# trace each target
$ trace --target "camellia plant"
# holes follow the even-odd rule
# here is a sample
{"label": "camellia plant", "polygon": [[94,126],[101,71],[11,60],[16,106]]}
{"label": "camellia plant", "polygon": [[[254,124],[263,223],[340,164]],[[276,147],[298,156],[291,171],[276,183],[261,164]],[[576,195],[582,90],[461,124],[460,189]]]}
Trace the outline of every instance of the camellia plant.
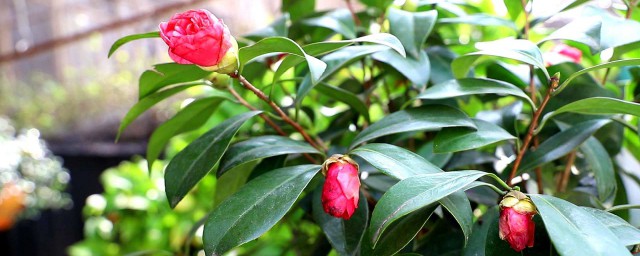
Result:
{"label": "camellia plant", "polygon": [[[120,131],[155,104],[185,90],[200,87],[198,95],[154,131],[149,140],[146,159],[151,167],[172,137],[215,123],[175,155],[164,170],[165,190],[168,203],[174,208],[204,176],[215,175],[217,182],[215,208],[202,220],[204,249],[207,255],[221,255],[259,238],[294,213],[302,211],[304,219],[314,221],[325,236],[308,240],[296,240],[292,247],[307,249],[299,254],[378,255],[406,254],[443,255],[630,255],[639,251],[640,230],[629,222],[637,196],[626,192],[640,180],[630,167],[640,160],[640,140],[638,136],[640,57],[640,23],[635,0],[604,9],[586,1],[569,1],[545,7],[545,15],[533,15],[532,2],[526,1],[457,1],[361,1],[357,8],[348,0],[345,9],[314,12],[315,0],[282,1],[283,16],[262,30],[236,37],[221,20],[207,10],[189,10],[175,15],[159,25],[159,31],[128,36],[115,42],[109,54],[131,40],[162,37],[173,63],[158,64],[139,77],[139,100],[124,117]],[[569,23],[546,22],[573,13]]]}

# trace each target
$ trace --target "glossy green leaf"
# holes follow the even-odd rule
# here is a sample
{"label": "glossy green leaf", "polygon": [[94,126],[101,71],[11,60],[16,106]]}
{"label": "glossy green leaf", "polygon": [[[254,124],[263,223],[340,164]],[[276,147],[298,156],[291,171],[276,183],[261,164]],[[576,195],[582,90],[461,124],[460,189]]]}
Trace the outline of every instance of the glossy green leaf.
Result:
{"label": "glossy green leaf", "polygon": [[531,106],[535,108],[535,105],[529,97],[519,88],[509,83],[498,80],[483,78],[463,78],[446,81],[430,87],[419,95],[417,98],[424,99],[439,99],[452,98],[465,95],[484,94],[502,94],[515,96],[526,100]]}
{"label": "glossy green leaf", "polygon": [[598,198],[602,201],[604,201],[611,197],[615,194],[617,186],[615,178],[615,174],[612,161],[606,150],[598,140],[593,137],[590,137],[579,147],[591,171],[593,172],[596,180],[596,185],[598,193]]}
{"label": "glossy green leaf", "polygon": [[295,42],[289,38],[281,37],[270,37],[259,41],[252,45],[240,48],[238,53],[239,57],[240,66],[239,68],[240,72],[247,63],[255,58],[266,54],[275,53],[288,53],[296,55],[305,59],[308,65],[312,80],[317,81],[323,73],[327,67],[325,63],[314,57],[309,55]]}
{"label": "glossy green leaf", "polygon": [[553,244],[560,255],[631,255],[629,252],[614,234],[594,216],[580,207],[561,199],[546,195],[531,194],[530,196],[537,208]]}
{"label": "glossy green leaf", "polygon": [[408,54],[417,60],[422,59],[421,53],[422,45],[432,30],[438,15],[436,10],[421,12],[409,12],[393,8],[389,8],[388,13],[389,25],[390,33],[396,36],[402,43]]}
{"label": "glossy green leaf", "polygon": [[567,87],[572,80],[580,76],[589,72],[601,69],[617,67],[637,65],[640,65],[640,59],[628,59],[624,60],[613,61],[597,65],[587,68],[581,70],[577,72],[573,73],[563,82],[558,87],[553,93],[555,96],[559,93],[565,88]]}
{"label": "glossy green leaf", "polygon": [[[424,174],[444,172],[441,169],[435,166],[420,156],[403,148],[389,144],[375,143],[371,143],[357,148],[349,153],[360,157],[369,163],[377,169],[390,176],[400,180]],[[471,217],[472,213],[468,200],[464,192],[456,192],[438,201],[456,218],[462,228],[465,235],[465,240],[468,239],[472,225]]]}
{"label": "glossy green leaf", "polygon": [[378,52],[372,55],[372,58],[381,62],[386,63],[394,68],[401,73],[420,88],[424,88],[429,80],[430,74],[430,65],[429,58],[425,51],[420,51],[417,58],[410,56],[405,57],[392,50],[388,50],[386,51]]}
{"label": "glossy green leaf", "polygon": [[632,19],[625,19],[606,11],[605,9],[592,6],[586,6],[581,15],[586,18],[597,19],[602,20],[602,27],[600,31],[600,49],[602,50],[610,48],[620,48],[633,43],[640,41],[640,34],[636,33],[631,33],[628,31],[636,31],[640,30],[640,22]]}
{"label": "glossy green leaf", "polygon": [[[503,0],[503,2],[509,14],[509,17],[513,20],[517,20],[517,19],[523,11],[523,7],[521,2],[519,1],[507,0]],[[529,2],[528,0],[526,1]]]}
{"label": "glossy green leaf", "polygon": [[600,33],[602,25],[602,21],[599,19],[595,19],[592,17],[584,17],[582,18],[578,18],[547,36],[537,44],[541,44],[547,41],[556,40],[569,40],[581,43],[589,47],[590,51],[594,54],[603,50],[600,45]]}
{"label": "glossy green leaf", "polygon": [[249,179],[251,175],[254,168],[260,162],[257,160],[249,162],[237,166],[228,174],[217,178],[216,183],[214,198],[214,209],[222,202],[241,188]]}
{"label": "glossy green leaf", "polygon": [[319,171],[321,167],[317,165],[301,165],[297,166],[287,167],[271,171],[252,180],[244,186],[236,193],[228,198],[211,213],[204,226],[203,240],[206,255],[221,255],[234,247],[241,245],[257,238],[276,224],[292,206],[311,180]]}
{"label": "glossy green leaf", "polygon": [[585,211],[591,214],[610,230],[613,232],[623,245],[628,246],[632,246],[640,243],[640,230],[621,218],[611,213],[604,211],[588,207],[580,207]]}
{"label": "glossy green leaf", "polygon": [[444,129],[437,134],[434,140],[434,152],[438,153],[451,152],[455,152],[478,148],[502,141],[517,139],[515,137],[500,127],[494,124],[478,119],[472,119],[475,124],[476,130],[463,127],[454,127]]}
{"label": "glossy green leaf", "polygon": [[387,175],[395,178],[401,180],[423,174],[436,173],[443,171],[420,156],[403,148],[389,144],[377,143],[371,143],[359,147],[353,150],[349,153],[360,157]]}
{"label": "glossy green leaf", "polygon": [[372,249],[371,240],[367,239],[364,239],[362,245],[362,251],[361,255],[394,255],[408,245],[419,232],[433,213],[436,208],[436,205],[430,205],[405,215],[398,220],[390,224],[388,228],[384,230],[377,242],[375,248]]}
{"label": "glossy green leaf", "polygon": [[108,57],[109,57],[118,49],[123,45],[129,42],[136,40],[148,38],[155,38],[160,37],[160,35],[158,31],[154,31],[154,32],[143,33],[139,34],[129,35],[121,38],[115,41],[112,45],[108,53]]}
{"label": "glossy green leaf", "polygon": [[350,12],[345,9],[339,9],[328,13],[321,16],[309,19],[303,21],[303,23],[308,25],[322,27],[330,29],[335,32],[340,34],[349,39],[352,39],[356,37],[356,27]]}
{"label": "glossy green leaf", "polygon": [[[498,206],[496,206],[488,209],[476,222],[473,226],[473,229],[468,244],[464,249],[463,255],[468,256],[483,256],[487,255],[485,251],[487,247],[491,246],[488,242],[488,236],[489,230],[492,224],[497,221],[499,215]],[[503,252],[507,254],[507,251]]]}
{"label": "glossy green leaf", "polygon": [[247,140],[234,144],[229,148],[220,162],[220,165],[217,172],[218,177],[222,176],[229,170],[237,166],[248,162],[278,155],[297,154],[307,153],[312,154],[321,154],[315,148],[304,142],[294,140],[287,137],[272,135],[268,135],[262,136],[253,137]]}
{"label": "glossy green leaf", "polygon": [[330,215],[325,212],[322,205],[321,198],[322,186],[319,186],[315,191],[313,198],[313,217],[318,224],[333,247],[339,255],[357,255],[359,251],[361,243],[365,233],[366,227],[368,222],[369,212],[367,201],[364,194],[360,193],[360,199],[358,203],[358,207],[349,220],[345,220],[341,218],[337,218]]}
{"label": "glossy green leaf", "polygon": [[327,64],[327,68],[320,78],[315,81],[308,76],[305,77],[306,82],[304,81],[299,85],[296,96],[295,102],[298,107],[305,97],[318,82],[324,81],[341,69],[347,65],[367,55],[388,49],[386,46],[380,45],[363,45],[361,46],[349,46],[329,54],[323,57],[322,61]]}
{"label": "glossy green leaf", "polygon": [[189,191],[209,172],[213,169],[227,149],[233,137],[245,121],[260,113],[260,111],[252,111],[235,116],[221,123],[195,140],[173,158],[166,168],[165,173],[165,186],[167,197],[172,208],[176,206]]}
{"label": "glossy green leaf", "polygon": [[116,138],[116,143],[122,133],[135,119],[157,103],[188,88],[198,85],[204,85],[207,83],[201,82],[195,82],[185,85],[179,86],[155,93],[148,96],[140,100],[132,107],[129,110],[125,116],[121,121]]}
{"label": "glossy green leaf", "polygon": [[502,39],[496,41],[477,43],[476,46],[480,51],[467,54],[456,58],[452,63],[452,70],[455,77],[460,78],[465,77],[476,60],[483,56],[490,56],[501,57],[511,59],[535,66],[543,72],[548,80],[551,78],[547,71],[539,48],[529,40],[517,39]]}
{"label": "glossy green leaf", "polygon": [[455,171],[421,175],[408,178],[399,182],[387,191],[378,202],[373,212],[369,230],[369,234],[374,247],[380,237],[380,234],[392,223],[401,217],[437,201],[449,195],[462,189],[487,173],[479,171]]}
{"label": "glossy green leaf", "polygon": [[433,150],[433,140],[422,145],[416,152],[419,155],[431,163],[440,168],[444,168],[445,164],[446,165],[453,155],[453,153],[434,153]]}
{"label": "glossy green leaf", "polygon": [[625,114],[640,116],[640,104],[636,103],[613,98],[603,97],[593,97],[589,98],[583,99],[569,103],[549,113],[545,114],[536,130],[540,131],[549,119],[559,114],[569,112],[583,114],[602,115]]}
{"label": "glossy green leaf", "polygon": [[382,10],[386,10],[389,5],[394,1],[392,0],[360,0],[360,2],[368,6],[374,7],[378,8]]}
{"label": "glossy green leaf", "polygon": [[146,156],[148,165],[150,171],[153,164],[163,150],[170,139],[176,135],[197,129],[204,124],[215,110],[219,104],[223,102],[223,99],[218,97],[210,97],[208,98],[198,99],[186,106],[173,117],[155,129],[150,138],[147,147],[147,152]]}
{"label": "glossy green leaf", "polygon": [[355,137],[351,144],[351,148],[369,140],[387,135],[405,132],[416,131],[431,131],[438,130],[444,127],[463,127],[476,128],[472,120],[459,110],[443,105],[429,105],[420,107],[398,111],[386,116],[382,119],[368,127]]}
{"label": "glossy green leaf", "polygon": [[509,20],[489,15],[485,14],[471,14],[471,15],[449,18],[443,18],[438,20],[438,23],[443,24],[451,23],[455,24],[459,23],[475,25],[480,26],[501,26],[509,28],[515,31],[519,30],[518,29],[515,24],[515,23]]}
{"label": "glossy green leaf", "polygon": [[212,72],[203,70],[199,67],[195,65],[186,65],[174,63],[156,64],[153,69],[145,71],[140,77],[139,82],[139,99],[142,99],[169,85],[179,84],[191,82],[202,79],[208,76]]}
{"label": "glossy green leaf", "polygon": [[282,0],[281,11],[284,13],[290,13],[291,19],[295,21],[307,15],[314,14],[316,1],[314,0]]}
{"label": "glossy green leaf", "polygon": [[334,86],[324,83],[320,83],[314,88],[319,92],[327,96],[344,103],[348,105],[359,113],[369,122],[370,120],[369,112],[367,107],[361,99],[357,96],[349,91],[343,89],[339,87]]}
{"label": "glossy green leaf", "polygon": [[441,199],[439,201],[446,210],[450,212],[452,216],[456,219],[462,230],[464,235],[464,242],[466,246],[472,232],[473,224],[473,211],[471,207],[470,202],[466,195],[464,191],[453,192],[452,194]]}
{"label": "glossy green leaf", "polygon": [[[310,55],[315,56],[323,55],[340,49],[355,43],[371,43],[380,45],[384,45],[392,49],[402,56],[406,56],[404,48],[400,41],[393,35],[386,33],[378,33],[349,40],[331,41],[312,43],[302,47],[305,52]],[[278,81],[282,74],[291,68],[303,62],[305,58],[295,55],[289,55],[283,59],[274,75],[273,82]]]}
{"label": "glossy green leaf", "polygon": [[522,163],[518,172],[523,172],[531,169],[537,166],[557,159],[567,154],[584,142],[600,128],[610,122],[610,120],[595,119],[579,123],[570,127],[570,128],[560,132],[542,142],[536,150],[527,152],[523,158]]}

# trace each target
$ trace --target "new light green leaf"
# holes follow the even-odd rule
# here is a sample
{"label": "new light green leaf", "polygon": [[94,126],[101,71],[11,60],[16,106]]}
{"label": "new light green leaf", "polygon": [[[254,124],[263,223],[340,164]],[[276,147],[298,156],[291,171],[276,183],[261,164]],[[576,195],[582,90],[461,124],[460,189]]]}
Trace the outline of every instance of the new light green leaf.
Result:
{"label": "new light green leaf", "polygon": [[420,107],[398,111],[386,116],[382,119],[368,127],[356,136],[352,142],[350,148],[352,148],[364,142],[387,135],[405,132],[416,131],[431,131],[438,130],[445,127],[463,127],[476,128],[471,119],[459,110],[448,106],[440,105],[428,105]]}
{"label": "new light green leaf", "polygon": [[416,97],[420,99],[439,99],[452,98],[465,95],[486,94],[502,94],[515,96],[526,100],[535,110],[535,105],[529,96],[528,96],[519,88],[512,84],[499,80],[484,78],[462,78],[460,79],[455,79],[434,85],[430,87]]}
{"label": "new light green leaf", "polygon": [[317,165],[301,165],[281,168],[264,174],[250,181],[237,192],[219,205],[210,215],[205,224],[203,236],[204,248],[207,255],[221,255],[233,248],[248,242],[257,238],[274,226],[289,210],[314,176],[318,173],[321,167]]}
{"label": "new light green leaf", "polygon": [[251,138],[233,145],[229,148],[220,162],[220,165],[217,172],[217,176],[220,177],[228,171],[237,166],[248,162],[278,155],[297,154],[309,153],[310,154],[321,154],[319,151],[308,144],[304,142],[297,141],[287,137],[272,135],[265,135]]}
{"label": "new light green leaf", "polygon": [[373,212],[369,230],[369,234],[374,248],[380,236],[389,225],[400,218],[412,212],[429,205],[455,192],[459,191],[477,179],[488,174],[480,171],[467,170],[469,171],[463,171],[447,172],[419,175],[402,180],[388,190],[378,202]]}
{"label": "new light green leaf", "polygon": [[614,233],[610,231],[608,227],[602,224],[594,215],[580,207],[561,199],[546,195],[531,194],[530,196],[538,210],[553,244],[559,255],[631,255],[630,253]]}
{"label": "new light green leaf", "polygon": [[166,168],[165,173],[165,186],[167,197],[172,208],[176,206],[189,191],[209,172],[213,169],[227,149],[233,137],[245,121],[260,113],[260,111],[252,111],[235,116],[221,123],[192,142],[184,149],[173,158]]}
{"label": "new light green leaf", "polygon": [[512,135],[499,126],[479,119],[473,119],[476,129],[471,129],[463,127],[453,127],[444,129],[437,134],[434,140],[434,152],[439,153],[463,151],[482,147],[502,141],[516,139],[516,137]]}

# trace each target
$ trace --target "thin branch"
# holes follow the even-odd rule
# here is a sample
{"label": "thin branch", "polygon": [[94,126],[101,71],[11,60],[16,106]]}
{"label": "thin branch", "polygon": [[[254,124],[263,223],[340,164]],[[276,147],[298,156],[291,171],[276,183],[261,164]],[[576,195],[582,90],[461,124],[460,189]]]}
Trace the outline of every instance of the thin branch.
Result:
{"label": "thin branch", "polygon": [[[262,113],[258,115],[270,126],[279,134],[283,136],[288,136],[274,121],[265,114],[263,113]],[[243,98],[242,98],[232,86],[229,86],[228,89],[233,96],[244,106],[251,110],[257,110],[256,108],[251,105]]]}
{"label": "thin branch", "polygon": [[355,9],[352,4],[351,0],[345,0],[348,10],[349,10],[354,21],[356,26],[360,26],[361,24],[361,22],[359,18],[356,13]]}
{"label": "thin branch", "polygon": [[570,177],[571,169],[572,168],[576,158],[577,152],[578,151],[574,150],[573,151],[569,153],[565,167],[565,169],[562,175],[558,181],[556,190],[561,193],[565,192],[567,187],[568,183]]}
{"label": "thin branch", "polygon": [[237,74],[230,74],[230,77],[237,79],[243,86],[251,91],[262,100],[268,104],[271,108],[275,110],[280,117],[287,123],[292,126],[295,130],[299,132],[308,143],[317,149],[323,152],[327,150],[315,141],[310,136],[298,123],[294,121],[277,105],[266,96],[262,91],[255,87],[247,80],[243,76],[236,73]]}
{"label": "thin branch", "polygon": [[539,119],[546,105],[551,97],[553,91],[557,88],[559,80],[558,75],[554,75],[550,81],[549,87],[543,100],[537,111],[534,114],[526,136],[524,141],[519,151],[508,180],[507,184],[512,186],[511,182],[515,176],[519,167],[523,157],[531,142],[534,134],[534,131],[538,124]]}
{"label": "thin branch", "polygon": [[[269,125],[279,134],[283,136],[288,136],[272,119],[268,117],[268,115],[262,113],[258,115]],[[244,106],[251,110],[256,110],[256,108],[251,105],[240,95],[237,92],[232,86],[229,86],[228,88],[231,94]],[[316,164],[319,162],[318,161],[305,152],[304,154],[305,158],[311,162]]]}

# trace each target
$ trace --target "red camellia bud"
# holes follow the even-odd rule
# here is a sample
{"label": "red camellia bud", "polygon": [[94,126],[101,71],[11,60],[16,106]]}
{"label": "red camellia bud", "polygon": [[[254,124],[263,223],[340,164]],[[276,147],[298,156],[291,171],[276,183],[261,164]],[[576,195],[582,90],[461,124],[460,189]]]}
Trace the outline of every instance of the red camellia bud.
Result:
{"label": "red camellia bud", "polygon": [[520,252],[526,247],[533,247],[534,241],[535,223],[534,225],[533,217],[536,212],[536,208],[526,195],[518,191],[512,191],[506,194],[500,204],[499,235],[502,240],[506,240],[515,251]]}
{"label": "red camellia bud", "polygon": [[169,55],[176,63],[183,64],[195,64],[206,70],[226,74],[234,72],[237,68],[238,64],[237,56],[238,50],[237,42],[231,35],[228,29],[224,23],[207,10],[190,10],[182,13],[176,14],[167,22],[160,23],[160,36],[169,47]]}
{"label": "red camellia bud", "polygon": [[333,216],[348,220],[353,214],[358,206],[360,181],[358,175],[358,167],[357,163],[347,156],[339,155],[333,155],[323,163],[322,171],[326,178],[323,188],[321,198],[324,211]]}

